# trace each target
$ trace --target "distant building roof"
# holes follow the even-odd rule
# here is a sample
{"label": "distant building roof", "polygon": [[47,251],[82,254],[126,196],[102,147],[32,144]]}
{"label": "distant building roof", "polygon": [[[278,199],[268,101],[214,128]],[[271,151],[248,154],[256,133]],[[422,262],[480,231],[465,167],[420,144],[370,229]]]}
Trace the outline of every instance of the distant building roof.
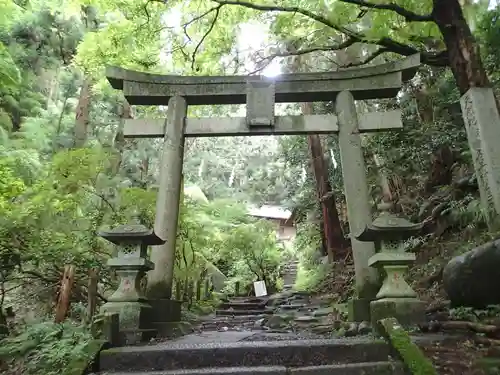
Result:
{"label": "distant building roof", "polygon": [[259,208],[251,207],[248,210],[248,215],[257,217],[286,220],[290,219],[292,215],[292,211],[279,206],[264,205]]}

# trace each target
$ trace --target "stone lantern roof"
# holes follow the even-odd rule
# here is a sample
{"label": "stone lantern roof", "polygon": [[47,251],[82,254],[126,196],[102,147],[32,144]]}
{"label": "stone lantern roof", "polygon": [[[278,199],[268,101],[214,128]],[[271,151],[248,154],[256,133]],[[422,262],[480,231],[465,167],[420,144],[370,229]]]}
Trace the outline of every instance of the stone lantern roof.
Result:
{"label": "stone lantern roof", "polygon": [[130,224],[128,225],[120,225],[110,230],[104,231],[99,232],[99,235],[103,238],[117,245],[119,245],[128,242],[140,242],[146,245],[162,245],[165,241],[161,240],[152,230],[140,224]]}
{"label": "stone lantern roof", "polygon": [[390,204],[383,203],[379,205],[379,209],[382,211],[380,215],[359,234],[355,238],[360,241],[367,242],[394,241],[403,240],[407,239],[420,233],[423,227],[423,223],[414,224],[403,218],[398,217],[388,211]]}

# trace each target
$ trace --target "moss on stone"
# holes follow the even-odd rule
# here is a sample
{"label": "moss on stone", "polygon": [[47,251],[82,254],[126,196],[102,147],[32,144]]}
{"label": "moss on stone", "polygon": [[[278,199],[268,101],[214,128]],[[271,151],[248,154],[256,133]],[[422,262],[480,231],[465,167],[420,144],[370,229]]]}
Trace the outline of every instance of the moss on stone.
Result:
{"label": "moss on stone", "polygon": [[107,340],[92,340],[84,347],[83,352],[84,352],[82,356],[74,359],[70,362],[67,368],[62,371],[62,375],[83,375],[92,365],[97,358],[100,352],[104,348],[107,343]]}
{"label": "moss on stone", "polygon": [[412,342],[410,337],[408,334],[398,322],[395,318],[387,318],[379,321],[380,328],[384,333],[384,335],[394,350],[397,352],[404,364],[412,375],[439,375],[428,358],[424,354],[416,344]]}
{"label": "moss on stone", "polygon": [[500,373],[500,358],[480,358],[475,361],[475,365],[482,369],[486,375],[499,375]]}

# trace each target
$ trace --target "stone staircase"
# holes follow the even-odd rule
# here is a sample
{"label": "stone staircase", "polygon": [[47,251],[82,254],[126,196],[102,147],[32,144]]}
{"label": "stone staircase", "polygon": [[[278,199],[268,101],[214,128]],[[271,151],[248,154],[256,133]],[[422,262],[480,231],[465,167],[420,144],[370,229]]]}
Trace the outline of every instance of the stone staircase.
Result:
{"label": "stone staircase", "polygon": [[266,308],[267,298],[245,297],[232,297],[226,302],[221,303],[216,311],[215,315],[201,322],[200,328],[205,331],[208,330],[237,329],[260,329],[260,325],[257,323],[270,314],[272,314],[272,309]]}
{"label": "stone staircase", "polygon": [[284,290],[288,290],[293,289],[297,276],[297,271],[299,262],[296,260],[291,260],[283,269],[282,275],[284,284]]}
{"label": "stone staircase", "polygon": [[[368,336],[344,338],[320,338],[321,336],[307,336],[293,330],[270,329],[263,327],[263,323],[273,317],[309,307],[309,295],[290,290],[294,284],[297,271],[297,262],[291,262],[285,269],[283,275],[288,290],[271,297],[232,297],[220,304],[215,314],[202,321],[198,332],[171,341],[149,345],[114,348],[102,351],[92,370],[96,374],[121,375],[377,375],[405,375],[402,364],[391,359],[391,350],[384,340],[375,340]],[[304,316],[297,316],[294,321],[296,325],[304,320]],[[306,316],[308,319],[318,319],[314,316]]]}
{"label": "stone staircase", "polygon": [[239,374],[258,375],[291,375],[403,375],[404,371],[400,363],[391,361],[389,346],[383,341],[350,338],[352,339],[266,341],[240,342],[216,342],[200,344],[186,342],[170,343],[149,346],[116,348],[101,352],[98,364],[100,374],[133,375],[200,375],[204,374],[219,375]]}

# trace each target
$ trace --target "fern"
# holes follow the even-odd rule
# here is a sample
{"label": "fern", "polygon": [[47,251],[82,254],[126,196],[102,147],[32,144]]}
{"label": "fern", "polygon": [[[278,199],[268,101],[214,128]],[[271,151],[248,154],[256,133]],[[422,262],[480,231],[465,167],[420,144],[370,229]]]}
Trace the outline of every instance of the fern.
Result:
{"label": "fern", "polygon": [[62,370],[68,367],[71,360],[80,359],[90,360],[89,355],[85,350],[92,338],[91,334],[84,327],[75,325],[70,323],[58,324],[46,322],[28,326],[26,330],[17,336],[6,338],[0,342],[0,359],[7,361],[11,363],[16,360],[23,359],[24,373],[28,375],[37,375],[42,373],[46,375],[53,375],[60,374]]}

